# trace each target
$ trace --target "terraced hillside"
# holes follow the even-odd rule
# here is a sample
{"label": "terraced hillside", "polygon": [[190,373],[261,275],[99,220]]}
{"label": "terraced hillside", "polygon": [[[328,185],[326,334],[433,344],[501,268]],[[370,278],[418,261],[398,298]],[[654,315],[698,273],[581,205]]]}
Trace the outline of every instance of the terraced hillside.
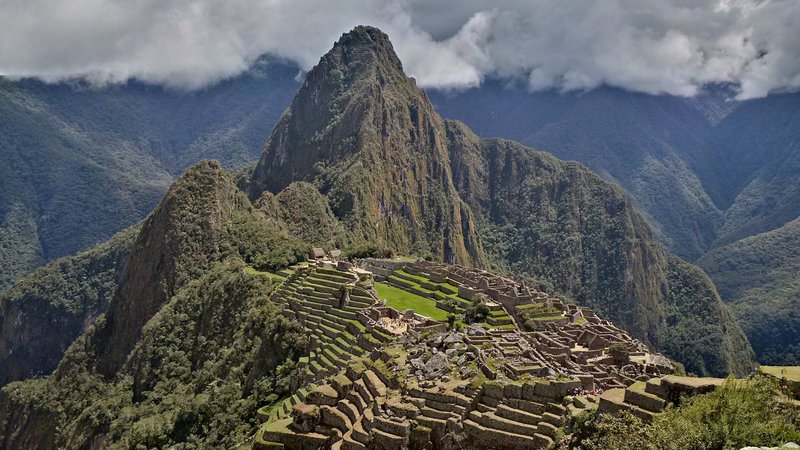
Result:
{"label": "terraced hillside", "polygon": [[[336,373],[351,359],[360,357],[393,338],[375,328],[368,330],[358,319],[358,313],[377,302],[368,285],[364,286],[353,272],[342,271],[332,268],[309,266],[302,266],[291,272],[272,298],[275,302],[284,305],[283,312],[286,316],[298,320],[312,337],[308,356],[301,358],[301,363],[305,368],[305,378],[302,384],[311,383]],[[260,417],[273,419],[284,417],[290,412],[292,406],[305,399],[308,391],[304,388],[276,405],[263,408],[259,411]]]}
{"label": "terraced hillside", "polygon": [[[423,261],[363,259],[357,269],[347,262],[324,261],[294,269],[271,298],[283,306],[283,314],[300,322],[311,337],[307,356],[301,359],[304,374],[300,389],[290,396],[260,409],[258,416],[264,422],[252,445],[254,449],[304,449],[309,448],[360,449],[541,448],[550,448],[563,434],[573,410],[564,397],[580,393],[585,408],[596,407],[596,395],[604,389],[621,389],[673,371],[668,359],[649,352],[646,346],[587,309],[565,304],[531,288],[523,282],[480,270]],[[465,318],[477,303],[489,307],[484,321],[465,325]],[[516,325],[520,316],[534,321],[531,331],[524,331]],[[530,314],[531,309],[545,315]]]}

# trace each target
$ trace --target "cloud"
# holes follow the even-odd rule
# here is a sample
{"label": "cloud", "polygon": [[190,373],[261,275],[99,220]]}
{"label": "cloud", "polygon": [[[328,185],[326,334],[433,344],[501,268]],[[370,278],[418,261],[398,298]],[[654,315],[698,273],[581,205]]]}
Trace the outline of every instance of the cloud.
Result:
{"label": "cloud", "polygon": [[800,89],[800,35],[795,29],[800,20],[799,0],[484,0],[194,0],[3,0],[0,18],[0,73],[10,76],[34,76],[51,82],[80,76],[98,84],[121,82],[131,78],[181,89],[197,89],[243,72],[262,54],[270,53],[291,59],[308,70],[342,33],[361,23],[377,26],[389,34],[408,73],[422,86],[442,88],[476,87],[487,77],[508,77],[523,80],[531,89],[586,90],[605,84],[640,92],[692,95],[707,83],[731,83],[740,87],[740,99],[761,97],[775,91]]}

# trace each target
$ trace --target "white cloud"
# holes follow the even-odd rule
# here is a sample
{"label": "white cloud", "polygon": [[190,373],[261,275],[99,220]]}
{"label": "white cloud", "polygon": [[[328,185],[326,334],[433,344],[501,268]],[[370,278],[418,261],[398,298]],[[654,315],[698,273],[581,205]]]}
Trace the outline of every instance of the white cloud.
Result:
{"label": "white cloud", "polygon": [[98,83],[119,82],[131,78],[186,89],[199,88],[244,71],[260,54],[273,53],[293,60],[308,70],[342,33],[361,23],[377,26],[388,33],[406,69],[423,86],[449,88],[476,86],[487,76],[516,77],[527,81],[531,89],[583,90],[605,84],[642,92],[691,95],[706,83],[735,83],[741,87],[740,98],[761,97],[772,91],[800,89],[800,0],[511,0],[499,1],[459,0],[175,0],[0,0],[0,73],[12,76],[33,76],[52,81],[81,76]]}

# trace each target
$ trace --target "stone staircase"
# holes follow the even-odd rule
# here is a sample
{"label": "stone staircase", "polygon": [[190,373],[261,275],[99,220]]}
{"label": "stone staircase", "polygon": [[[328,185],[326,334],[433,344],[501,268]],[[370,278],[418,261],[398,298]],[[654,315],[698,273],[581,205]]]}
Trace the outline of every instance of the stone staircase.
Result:
{"label": "stone staircase", "polygon": [[474,409],[470,411],[463,423],[466,431],[477,445],[492,448],[517,447],[537,449],[549,448],[557,438],[559,429],[564,425],[567,410],[561,404],[558,396],[552,398],[545,395],[545,390],[527,389],[523,389],[522,385],[508,384],[503,386],[487,382],[483,388],[479,401]]}

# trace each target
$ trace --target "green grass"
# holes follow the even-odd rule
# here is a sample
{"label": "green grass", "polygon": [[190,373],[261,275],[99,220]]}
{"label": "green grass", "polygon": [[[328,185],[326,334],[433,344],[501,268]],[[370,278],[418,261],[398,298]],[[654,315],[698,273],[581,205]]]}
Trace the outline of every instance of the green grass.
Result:
{"label": "green grass", "polygon": [[249,275],[258,275],[282,281],[286,279],[285,277],[279,274],[270,272],[256,270],[256,269],[250,266],[245,266],[245,273]]}
{"label": "green grass", "polygon": [[398,310],[402,311],[410,309],[417,313],[434,319],[443,321],[447,320],[447,312],[436,307],[436,303],[433,299],[425,298],[420,296],[381,282],[376,282],[375,287],[378,297],[387,301],[387,305]]}
{"label": "green grass", "polygon": [[498,326],[491,325],[486,322],[484,322],[481,324],[484,329],[515,329],[516,327],[513,323],[504,325],[496,325]]}
{"label": "green grass", "polygon": [[796,381],[800,381],[800,366],[761,366],[760,371],[765,374],[773,376],[779,378],[785,378],[788,380]]}

